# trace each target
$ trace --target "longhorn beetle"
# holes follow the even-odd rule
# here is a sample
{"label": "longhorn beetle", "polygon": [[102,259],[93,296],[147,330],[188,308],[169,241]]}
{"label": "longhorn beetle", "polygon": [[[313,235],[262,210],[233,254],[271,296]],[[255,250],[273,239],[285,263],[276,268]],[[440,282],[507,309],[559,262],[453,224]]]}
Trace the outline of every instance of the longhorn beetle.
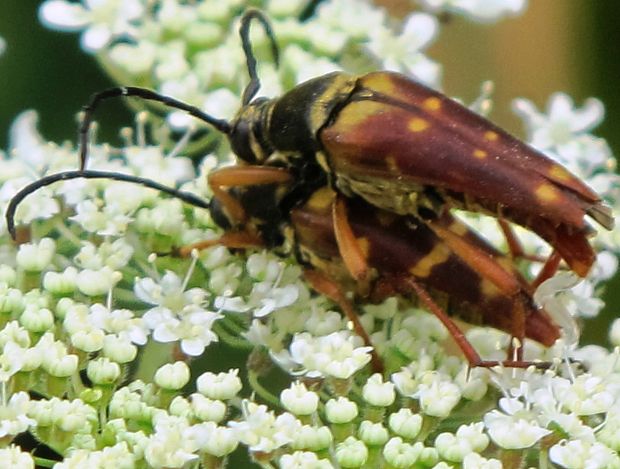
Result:
{"label": "longhorn beetle", "polygon": [[[369,268],[368,284],[352,277],[344,261],[347,254],[342,252],[331,210],[336,194],[326,186],[317,190],[303,203],[286,212],[272,211],[270,207],[279,205],[277,195],[272,194],[275,185],[234,188],[234,196],[246,209],[249,222],[237,227],[234,220],[219,221],[232,233],[249,233],[248,239],[277,240],[271,233],[275,227],[289,239],[301,264],[309,267],[305,274],[314,289],[332,298],[355,324],[354,309],[345,296],[345,289],[353,290],[366,301],[377,302],[395,294],[416,295],[424,305],[442,321],[472,366],[495,366],[498,361],[483,361],[443,309],[437,305],[426,289],[448,296],[451,314],[459,316],[469,322],[488,325],[509,332],[521,342],[526,336],[550,347],[559,336],[559,330],[546,312],[537,308],[532,299],[533,287],[527,283],[508,258],[502,255],[449,212],[423,220],[407,215],[398,215],[374,206],[357,196],[348,200],[348,213],[352,235],[363,246],[363,257]],[[501,363],[507,367],[528,367],[532,362],[522,361],[518,353]],[[185,252],[197,247],[202,248],[221,243],[224,239],[215,239],[184,247]],[[218,199],[212,199],[211,212],[215,215],[218,210]],[[356,330],[363,337],[367,337],[360,325]],[[261,199],[260,207],[251,201]]]}
{"label": "longhorn beetle", "polygon": [[[94,95],[86,107],[80,131],[80,170],[84,171],[87,161],[88,133],[93,114],[101,101],[114,97],[133,96],[160,102],[185,111],[225,134],[238,158],[238,165],[210,173],[209,183],[228,218],[244,223],[247,215],[244,207],[226,188],[288,183],[292,178],[295,182],[281,201],[281,209],[286,212],[307,199],[315,190],[327,184],[336,192],[331,204],[334,233],[344,264],[353,278],[362,285],[368,280],[369,265],[349,223],[348,205],[355,196],[360,196],[372,205],[400,216],[410,215],[423,219],[431,214],[439,219],[453,207],[491,214],[527,227],[549,242],[558,254],[551,257],[545,273],[549,276],[560,257],[580,276],[587,275],[595,256],[587,238],[592,230],[584,220],[586,213],[607,229],[614,227],[610,211],[591,189],[561,166],[458,103],[400,74],[382,71],[356,77],[338,71],[304,82],[277,99],[255,98],[260,85],[249,35],[250,22],[258,21],[266,31],[277,64],[278,50],[270,24],[262,13],[251,8],[241,18],[240,35],[250,78],[242,97],[242,107],[230,122],[213,117],[197,108],[147,89],[132,87],[113,88]],[[7,228],[14,233],[12,218]]]}
{"label": "longhorn beetle", "polygon": [[[519,273],[509,259],[501,254],[448,212],[424,220],[407,215],[398,215],[372,205],[358,196],[348,200],[351,233],[364,247],[364,259],[370,271],[364,282],[352,277],[343,259],[347,256],[338,241],[331,208],[336,194],[327,187],[322,187],[310,195],[307,201],[290,209],[282,210],[282,201],[295,183],[286,170],[278,169],[281,174],[280,182],[231,188],[226,195],[245,209],[244,221],[230,217],[220,199],[216,196],[209,202],[189,193],[169,188],[148,179],[113,172],[88,170],[57,173],[38,180],[20,191],[11,201],[7,210],[7,220],[10,225],[18,204],[33,191],[56,182],[79,178],[105,178],[141,184],[167,193],[192,205],[209,209],[214,220],[227,231],[220,237],[182,247],[179,252],[187,256],[192,250],[222,245],[232,248],[278,248],[287,237],[300,263],[306,267],[305,276],[314,289],[334,300],[352,323],[356,333],[371,345],[369,336],[359,322],[355,308],[346,295],[346,290],[352,290],[365,301],[378,302],[397,293],[408,297],[413,293],[445,325],[471,366],[489,367],[499,365],[513,367],[548,366],[548,363],[533,363],[522,359],[520,346],[503,361],[482,359],[444,309],[437,304],[433,297],[439,295],[449,306],[449,312],[473,323],[492,326],[510,333],[521,344],[526,337],[550,347],[560,335],[559,328],[545,311],[537,308],[532,299],[533,289]],[[381,361],[375,353],[372,360],[375,370],[382,370]],[[271,173],[275,168],[262,168]]]}
{"label": "longhorn beetle", "polygon": [[[401,74],[383,71],[356,77],[338,71],[302,83],[276,99],[255,98],[260,85],[249,35],[251,21],[256,20],[265,28],[277,66],[278,49],[270,24],[261,12],[250,8],[241,18],[240,35],[250,78],[242,97],[242,106],[231,122],[208,115],[197,108],[147,89],[132,87],[114,88],[95,94],[84,110],[84,118],[80,129],[81,169],[86,165],[88,132],[93,113],[101,101],[118,96],[135,96],[160,102],[185,111],[210,125],[227,136],[238,159],[237,171],[213,172],[208,179],[215,194],[220,196],[227,210],[241,218],[244,212],[235,200],[226,197],[225,187],[266,183],[270,174],[253,169],[264,167],[286,167],[299,184],[289,199],[293,202],[302,200],[327,182],[339,194],[334,203],[342,205],[336,231],[347,231],[346,198],[356,194],[378,207],[400,214],[418,215],[423,209],[439,212],[455,207],[489,214],[527,227],[546,240],[577,275],[586,276],[596,257],[587,239],[593,230],[583,218],[588,214],[605,228],[611,229],[614,223],[610,210],[592,190],[563,167],[455,101]],[[274,182],[278,182],[278,172],[273,172]]]}

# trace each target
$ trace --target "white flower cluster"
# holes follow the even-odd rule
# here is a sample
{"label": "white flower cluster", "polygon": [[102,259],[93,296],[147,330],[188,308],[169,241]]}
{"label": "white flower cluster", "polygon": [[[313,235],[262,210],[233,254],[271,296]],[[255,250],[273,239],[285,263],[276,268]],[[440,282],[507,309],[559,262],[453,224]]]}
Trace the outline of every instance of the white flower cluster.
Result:
{"label": "white flower cluster", "polygon": [[[81,4],[62,0],[47,0],[42,7],[39,14],[45,26],[66,31],[82,31],[81,42],[85,50],[96,55],[104,69],[120,82],[137,83],[198,106],[215,116],[230,118],[238,108],[241,94],[245,85],[245,59],[240,46],[236,18],[243,10],[244,2],[238,0],[197,2],[179,2],[175,0],[163,0],[152,6],[140,0],[85,1]],[[322,2],[315,15],[302,22],[295,19],[301,15],[308,2],[303,0],[253,2],[268,15],[278,35],[278,44],[281,50],[280,65],[275,71],[272,59],[264,55],[265,37],[253,31],[252,42],[259,55],[259,73],[262,84],[260,92],[270,97],[302,81],[331,71],[342,70],[343,64],[351,71],[367,71],[381,68],[399,71],[412,75],[431,85],[439,86],[440,66],[423,55],[423,50],[433,41],[438,29],[436,17],[423,13],[415,13],[408,17],[398,31],[388,27],[388,18],[383,10],[366,1],[346,0]],[[175,127],[191,127],[196,123],[181,112],[170,115],[170,123]]]}
{"label": "white flower cluster", "polygon": [[[216,246],[184,258],[173,256],[177,247],[219,235],[208,210],[191,208],[148,189],[119,182],[73,180],[42,189],[26,198],[16,214],[19,236],[28,240],[18,247],[8,241],[7,226],[0,225],[0,362],[0,467],[34,467],[34,457],[10,443],[27,431],[64,458],[53,467],[224,467],[230,454],[240,446],[263,467],[302,468],[359,467],[499,468],[524,466],[538,459],[567,468],[620,468],[619,354],[599,347],[576,348],[574,365],[556,360],[565,355],[559,346],[547,350],[528,342],[526,358],[553,362],[550,370],[470,369],[467,363],[446,350],[451,337],[436,317],[393,298],[361,308],[360,321],[371,337],[372,347],[365,345],[327,299],[311,293],[288,250],[235,254]],[[118,82],[141,84],[192,103],[219,117],[231,116],[248,79],[237,30],[243,1],[47,0],[39,12],[46,26],[82,33],[82,44]],[[312,76],[344,68],[356,73],[376,68],[398,70],[438,87],[441,70],[423,51],[438,35],[439,22],[432,14],[414,13],[397,22],[381,8],[363,0],[324,0],[306,21],[298,21],[308,1],[253,1],[270,16],[283,54],[276,72],[259,27],[251,32],[264,93],[272,96]],[[170,144],[170,129],[163,124],[147,126],[145,114],[139,113],[135,131],[125,129],[122,149],[90,143],[88,166],[147,178],[210,198],[205,175],[230,154],[224,145],[195,165],[189,157],[202,151],[191,141],[193,121],[173,112],[167,124],[188,129],[178,143]],[[602,118],[602,106],[595,99],[576,109],[568,97],[557,94],[544,115],[523,99],[515,105],[528,124],[531,142],[564,164],[598,190],[614,208],[620,203],[610,152],[604,142],[588,133]],[[78,155],[72,145],[47,143],[36,129],[36,114],[27,110],[12,124],[9,153],[0,159],[0,206],[3,212],[16,191],[39,177],[77,167]],[[571,280],[559,275],[539,290],[538,300],[549,310],[595,315],[602,303],[594,296],[596,285],[616,272],[617,234],[599,236],[599,267],[592,279],[573,290]],[[525,0],[423,0],[418,3],[432,13],[458,13],[483,22],[522,12]],[[201,355],[209,365],[214,341],[250,353],[246,369],[199,373],[187,364]],[[473,327],[466,336],[485,359],[505,359],[509,335]],[[539,240],[520,230],[525,248],[541,252]],[[611,330],[612,344],[620,344],[620,320]],[[372,353],[381,357],[384,373],[377,372]],[[148,382],[127,379],[133,372]],[[476,105],[483,110],[487,92]]]}
{"label": "white flower cluster", "polygon": [[[616,161],[604,139],[597,137],[590,133],[603,119],[604,115],[603,103],[594,98],[587,99],[581,108],[575,106],[571,98],[563,93],[556,93],[549,98],[546,113],[540,113],[530,101],[523,99],[514,100],[514,110],[523,120],[527,128],[529,143],[566,167],[576,175],[585,181],[613,208],[618,207],[620,200],[620,177],[615,173]],[[605,304],[596,294],[599,285],[614,276],[619,268],[617,256],[620,251],[620,241],[616,230],[608,231],[602,229],[592,243],[598,248],[596,265],[588,278],[580,282],[578,278],[566,273],[558,275],[542,285],[534,298],[550,312],[567,310],[572,317],[592,317],[597,315]],[[544,252],[546,248],[539,241],[530,238],[530,252]]]}

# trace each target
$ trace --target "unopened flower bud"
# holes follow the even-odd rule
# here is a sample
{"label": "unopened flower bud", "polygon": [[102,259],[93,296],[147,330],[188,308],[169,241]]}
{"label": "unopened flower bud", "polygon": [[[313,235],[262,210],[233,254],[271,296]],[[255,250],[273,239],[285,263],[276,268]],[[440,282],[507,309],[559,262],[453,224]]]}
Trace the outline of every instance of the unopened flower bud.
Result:
{"label": "unopened flower bud", "polygon": [[285,408],[295,415],[309,415],[315,412],[317,409],[319,398],[317,394],[307,390],[306,386],[302,383],[297,382],[291,384],[290,388],[283,390],[281,394],[280,399]]}
{"label": "unopened flower bud", "polygon": [[328,400],[325,407],[326,418],[329,422],[338,424],[347,423],[356,418],[358,414],[358,409],[356,403],[344,397],[338,397],[340,398]]}
{"label": "unopened flower bud", "polygon": [[113,384],[120,377],[121,373],[120,367],[117,363],[113,362],[106,358],[100,358],[89,361],[87,368],[87,376],[94,384],[105,385]]}
{"label": "unopened flower bud", "polygon": [[225,400],[232,399],[242,389],[242,383],[238,376],[238,369],[233,369],[226,373],[215,374],[210,372],[204,373],[197,378],[197,388],[200,393],[211,399]]}
{"label": "unopened flower bud", "polygon": [[188,365],[184,362],[179,361],[175,363],[163,365],[156,371],[154,379],[155,383],[160,387],[167,390],[178,390],[184,387],[189,382],[190,376],[190,371]]}
{"label": "unopened flower bud", "polygon": [[40,272],[50,265],[56,249],[56,244],[54,240],[50,238],[43,238],[37,243],[28,243],[20,245],[16,258],[17,266],[28,272]]}
{"label": "unopened flower bud", "polygon": [[349,437],[341,443],[336,446],[336,459],[339,465],[343,468],[356,468],[361,466],[368,460],[368,450],[363,442],[353,437]]}

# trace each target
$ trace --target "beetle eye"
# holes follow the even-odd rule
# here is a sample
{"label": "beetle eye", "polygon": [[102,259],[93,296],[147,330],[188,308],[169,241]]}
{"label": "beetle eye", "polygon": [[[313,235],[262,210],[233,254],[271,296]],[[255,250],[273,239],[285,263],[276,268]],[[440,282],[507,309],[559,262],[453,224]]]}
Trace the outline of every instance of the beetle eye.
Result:
{"label": "beetle eye", "polygon": [[228,217],[223,208],[223,204],[216,198],[213,198],[210,203],[209,210],[211,217],[216,224],[221,228],[225,230],[229,230],[233,227],[231,221]]}
{"label": "beetle eye", "polygon": [[257,158],[252,149],[251,140],[251,135],[252,129],[250,123],[246,120],[242,119],[236,122],[229,136],[229,140],[233,151],[240,159],[249,164],[257,164]]}

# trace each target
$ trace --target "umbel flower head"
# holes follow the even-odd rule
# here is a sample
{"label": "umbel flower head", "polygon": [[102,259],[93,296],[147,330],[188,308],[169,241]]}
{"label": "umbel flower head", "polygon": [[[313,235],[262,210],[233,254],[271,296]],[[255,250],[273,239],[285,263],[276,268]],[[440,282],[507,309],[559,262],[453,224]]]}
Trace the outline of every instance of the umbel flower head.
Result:
{"label": "umbel flower head", "polygon": [[[275,250],[229,250],[219,245],[178,257],[178,248],[223,234],[207,210],[190,206],[145,187],[107,180],[72,180],[45,187],[25,199],[15,214],[20,232],[29,238],[19,246],[11,243],[3,220],[0,277],[0,436],[6,444],[0,451],[0,467],[56,467],[233,467],[240,454],[264,467],[301,468],[357,467],[470,468],[532,467],[597,468],[620,467],[620,386],[620,352],[597,346],[579,347],[574,317],[596,315],[603,305],[599,287],[617,271],[618,234],[602,232],[592,240],[599,257],[591,275],[580,283],[566,271],[542,284],[533,298],[563,327],[563,337],[550,349],[527,342],[526,359],[550,362],[549,369],[471,368],[465,359],[449,351],[450,336],[437,318],[404,297],[390,297],[376,304],[354,303],[372,345],[365,343],[336,305],[309,288],[290,242]],[[191,103],[209,114],[228,119],[237,111],[246,82],[247,65],[237,32],[244,2],[229,0],[215,2],[88,0],[81,1],[46,0],[40,10],[40,19],[47,27],[80,33],[80,43],[119,84],[139,84]],[[439,89],[442,67],[425,53],[444,27],[436,15],[457,14],[478,22],[489,22],[524,11],[524,0],[420,0],[407,16],[398,20],[369,0],[327,0],[310,9],[306,0],[253,1],[270,19],[281,50],[280,67],[274,68],[267,37],[256,27],[249,36],[257,56],[262,95],[273,97],[309,78],[340,69],[361,74],[373,70],[396,70]],[[137,114],[135,128],[123,130],[123,145],[116,148],[88,137],[89,168],[143,177],[211,200],[207,174],[232,160],[231,151],[216,132],[205,133],[195,120],[180,112]],[[619,183],[609,146],[591,133],[604,117],[602,104],[593,98],[580,105],[564,94],[553,94],[544,112],[525,99],[515,100],[515,110],[525,123],[529,142],[585,180],[616,210]],[[78,146],[48,142],[38,131],[36,112],[26,110],[13,121],[9,147],[0,160],[0,204],[4,211],[15,193],[33,180],[78,166]],[[495,330],[471,327],[465,335],[486,360],[504,359],[511,337]],[[468,214],[468,223],[502,251],[508,249],[494,219]],[[550,248],[528,231],[515,230],[527,254],[546,258]],[[48,461],[23,443],[26,432],[59,456]],[[485,87],[471,108],[486,113],[491,104]],[[541,267],[538,262],[524,262],[522,271],[532,279]],[[620,344],[619,321],[610,329],[612,344]],[[223,360],[222,355],[243,355],[235,366]]]}

